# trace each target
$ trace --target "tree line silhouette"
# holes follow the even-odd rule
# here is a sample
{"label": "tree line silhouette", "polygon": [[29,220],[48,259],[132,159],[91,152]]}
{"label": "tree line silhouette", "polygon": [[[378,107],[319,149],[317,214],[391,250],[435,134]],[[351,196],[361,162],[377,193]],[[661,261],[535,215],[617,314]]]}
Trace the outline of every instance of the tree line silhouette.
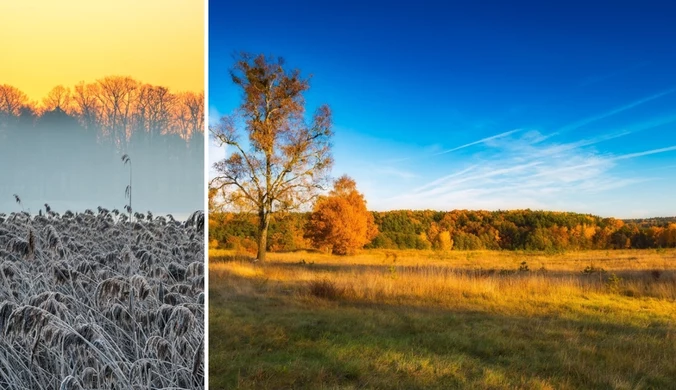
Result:
{"label": "tree line silhouette", "polygon": [[0,154],[3,167],[0,174],[0,205],[4,209],[11,199],[6,194],[19,193],[24,199],[42,203],[65,202],[86,204],[90,207],[100,206],[123,208],[124,198],[120,188],[124,189],[128,177],[119,163],[122,154],[133,156],[137,181],[134,185],[136,211],[173,212],[190,212],[202,207],[204,194],[204,92],[173,92],[165,87],[143,83],[127,76],[108,76],[91,83],[80,82],[71,89],[60,85],[53,88],[40,103],[30,100],[26,94],[11,85],[0,84]]}
{"label": "tree line silhouette", "polygon": [[[372,212],[379,233],[365,248],[400,249],[474,250],[478,249],[557,251],[598,249],[659,248],[676,247],[676,218],[664,218],[633,220],[624,220],[577,213],[527,210],[493,211],[454,210],[450,211],[423,211],[399,210],[383,212]],[[255,247],[256,217],[249,214],[212,211],[209,216],[211,245],[233,249],[249,250]],[[303,238],[308,228],[310,213],[287,213],[274,216],[270,226],[270,238],[267,249],[274,251],[287,251],[312,248],[311,242]]]}

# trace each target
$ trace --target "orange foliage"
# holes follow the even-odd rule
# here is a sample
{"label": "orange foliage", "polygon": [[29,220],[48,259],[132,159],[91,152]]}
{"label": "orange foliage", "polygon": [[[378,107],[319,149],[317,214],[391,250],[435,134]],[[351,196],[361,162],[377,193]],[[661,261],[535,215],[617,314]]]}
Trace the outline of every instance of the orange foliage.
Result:
{"label": "orange foliage", "polygon": [[373,215],[367,210],[364,198],[356,189],[356,182],[347,176],[343,176],[334,183],[334,188],[327,197],[320,198],[316,203],[308,224],[307,235],[316,247],[330,248],[332,253],[340,255],[351,255],[375,238],[378,233],[377,227],[374,222]]}

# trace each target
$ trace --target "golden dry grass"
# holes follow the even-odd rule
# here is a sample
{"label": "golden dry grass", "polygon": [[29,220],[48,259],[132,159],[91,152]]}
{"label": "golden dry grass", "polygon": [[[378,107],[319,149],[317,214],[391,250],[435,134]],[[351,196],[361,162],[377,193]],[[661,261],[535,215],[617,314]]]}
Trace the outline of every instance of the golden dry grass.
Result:
{"label": "golden dry grass", "polygon": [[[211,338],[218,337],[215,332],[261,333],[263,339],[249,342],[275,346],[255,356],[241,350],[241,338],[230,339],[233,352],[210,346],[212,362],[235,358],[235,367],[211,369],[213,388],[226,388],[235,380],[241,388],[284,388],[282,377],[294,383],[293,388],[443,388],[444,380],[453,377],[451,388],[577,388],[586,384],[591,388],[660,388],[669,383],[676,383],[676,371],[669,364],[676,356],[676,250],[579,252],[556,255],[509,252],[466,252],[368,251],[348,258],[315,253],[271,253],[262,266],[232,252],[218,251],[210,252]],[[309,370],[285,371],[283,360],[306,361],[317,349],[334,351]],[[416,357],[417,343],[438,345],[445,345],[444,353],[427,353]],[[444,323],[460,316],[468,326],[454,332]],[[326,321],[307,329],[301,325],[316,315]],[[354,320],[377,323],[378,330],[360,323]],[[521,367],[530,377],[509,370]],[[625,356],[615,356],[612,350],[624,350]],[[320,340],[306,335],[321,332]],[[532,347],[539,352],[523,356]],[[467,358],[473,362],[466,367],[462,364]],[[532,359],[552,360],[547,364]],[[484,350],[486,342],[494,350]],[[475,340],[470,346],[462,340]],[[309,378],[321,374],[322,380]],[[363,336],[374,331],[378,336]],[[446,336],[438,341],[436,333]],[[397,326],[402,317],[409,319]],[[460,365],[448,371],[450,364]],[[460,362],[453,360],[460,353]],[[240,311],[236,320],[231,316]]]}
{"label": "golden dry grass", "polygon": [[[349,257],[342,257],[313,253],[272,253],[264,266],[257,266],[241,256],[237,261],[217,261],[235,254],[224,251],[214,251],[211,255],[210,270],[214,275],[230,274],[245,277],[256,277],[287,286],[298,286],[299,293],[305,291],[302,284],[327,278],[344,290],[345,299],[380,302],[405,302],[409,304],[457,305],[460,297],[480,296],[496,303],[496,307],[504,307],[501,301],[510,299],[559,300],[575,296],[616,293],[627,296],[660,298],[672,301],[676,299],[676,251],[615,251],[579,252],[553,256],[491,251],[448,253],[391,251],[387,252],[375,251]],[[609,280],[613,274],[619,279],[615,282]]]}
{"label": "golden dry grass", "polygon": [[[401,265],[450,266],[460,268],[494,268],[513,269],[525,260],[533,270],[543,266],[550,271],[572,271],[583,270],[588,264],[602,267],[609,271],[625,270],[676,269],[676,249],[649,250],[616,250],[576,251],[557,254],[549,254],[541,252],[513,251],[450,251],[446,252],[411,250],[366,250],[355,256],[334,256],[322,253],[304,251],[283,253],[268,253],[268,263],[294,263],[303,260],[317,264],[338,265],[379,265],[390,264]],[[250,258],[250,254],[228,250],[210,249],[209,255],[211,263],[236,258]]]}

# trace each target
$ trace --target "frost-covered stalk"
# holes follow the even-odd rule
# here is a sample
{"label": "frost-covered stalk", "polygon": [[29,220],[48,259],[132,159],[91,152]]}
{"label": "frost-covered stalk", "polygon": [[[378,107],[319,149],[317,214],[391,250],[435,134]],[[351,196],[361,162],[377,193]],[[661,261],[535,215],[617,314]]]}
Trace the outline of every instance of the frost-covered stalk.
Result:
{"label": "frost-covered stalk", "polygon": [[133,223],[132,208],[132,165],[131,160],[128,154],[124,154],[122,157],[123,164],[125,165],[129,164],[130,171],[129,172],[129,183],[126,189],[125,193],[125,197],[129,199],[129,203],[125,207],[129,214],[129,221],[130,223],[129,238],[131,242],[132,236]]}
{"label": "frost-covered stalk", "polygon": [[26,227],[28,231],[27,244],[27,255],[29,259],[33,259],[35,248],[35,238],[32,227],[31,223],[30,208],[28,213],[25,212],[22,202],[20,198],[17,194],[12,194],[15,199],[16,203],[20,205],[22,209],[22,214],[25,214],[27,216],[27,220]]}

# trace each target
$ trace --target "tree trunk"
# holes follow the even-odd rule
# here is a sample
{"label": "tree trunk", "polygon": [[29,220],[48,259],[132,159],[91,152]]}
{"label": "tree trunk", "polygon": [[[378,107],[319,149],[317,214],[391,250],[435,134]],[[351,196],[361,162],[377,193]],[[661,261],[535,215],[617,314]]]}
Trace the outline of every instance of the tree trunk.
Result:
{"label": "tree trunk", "polygon": [[269,214],[264,211],[259,213],[258,245],[257,260],[261,262],[265,261],[266,254],[267,238],[270,217]]}

